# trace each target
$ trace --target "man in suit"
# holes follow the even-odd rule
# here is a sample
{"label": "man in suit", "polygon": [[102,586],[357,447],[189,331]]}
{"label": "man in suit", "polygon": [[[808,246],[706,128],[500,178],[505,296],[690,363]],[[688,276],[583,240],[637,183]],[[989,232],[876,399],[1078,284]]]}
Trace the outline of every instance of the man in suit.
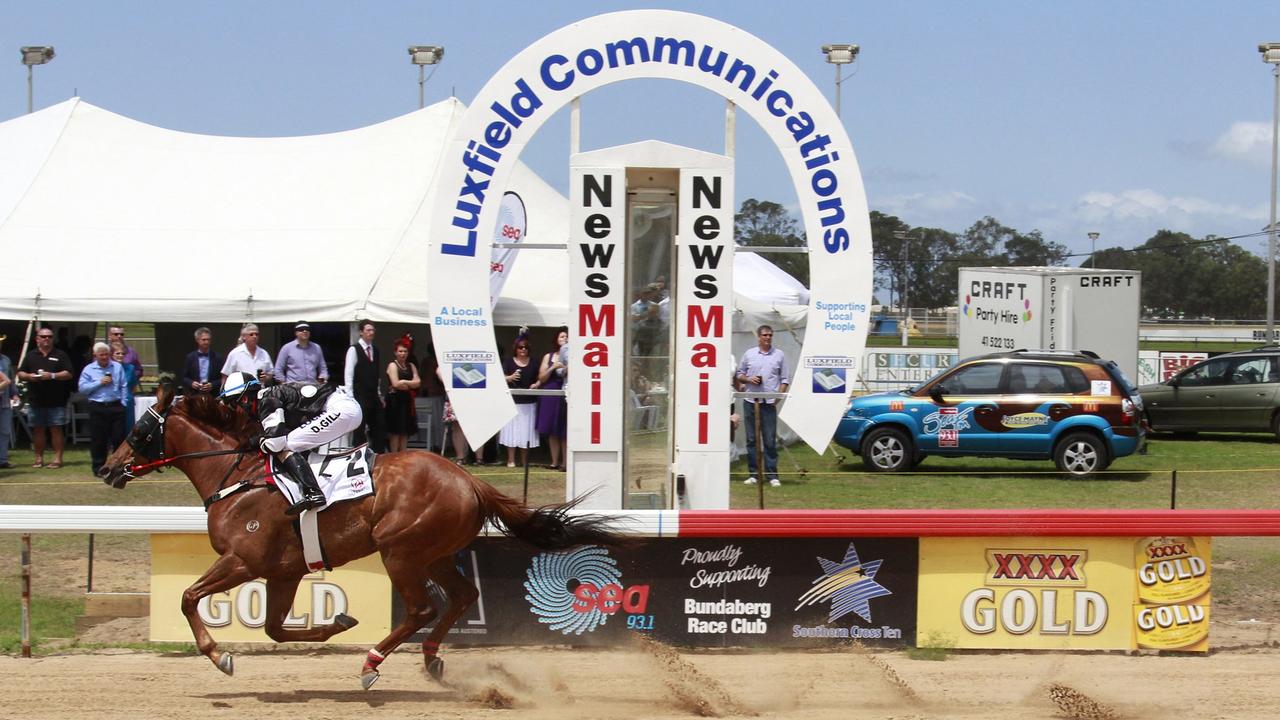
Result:
{"label": "man in suit", "polygon": [[225,360],[220,354],[211,349],[212,332],[206,327],[200,327],[194,333],[197,349],[189,353],[186,358],[181,383],[184,392],[192,394],[200,393],[217,395],[221,388],[221,377],[220,372]]}
{"label": "man in suit", "polygon": [[355,442],[359,444],[367,441],[374,452],[383,453],[387,451],[384,410],[385,402],[380,389],[380,383],[385,371],[378,350],[373,344],[375,328],[373,323],[368,319],[358,322],[359,339],[347,350],[344,373],[344,384],[360,405],[363,415],[362,426],[355,431]]}

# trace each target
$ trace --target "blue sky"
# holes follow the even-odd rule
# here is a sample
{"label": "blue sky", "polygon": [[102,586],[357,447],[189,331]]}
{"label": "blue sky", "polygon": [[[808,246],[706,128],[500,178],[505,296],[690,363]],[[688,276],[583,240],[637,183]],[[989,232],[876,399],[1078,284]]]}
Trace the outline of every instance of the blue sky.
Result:
{"label": "blue sky", "polygon": [[[843,88],[842,113],[861,166],[870,206],[915,224],[959,231],[986,214],[1023,231],[1035,229],[1075,251],[1088,250],[1087,231],[1101,232],[1099,247],[1138,245],[1160,228],[1226,236],[1254,233],[1267,223],[1273,78],[1255,48],[1262,41],[1280,41],[1280,2],[1265,0],[1227,3],[827,2],[398,2],[243,2],[168,3],[124,1],[7,3],[0,10],[0,49],[10,54],[8,70],[0,69],[0,120],[26,112],[26,73],[17,56],[20,45],[53,44],[59,56],[36,71],[36,107],[79,95],[96,106],[155,125],[189,132],[258,136],[299,135],[352,129],[417,109],[417,74],[405,50],[410,44],[444,44],[447,56],[427,85],[428,104],[454,94],[466,103],[510,56],[542,35],[590,14],[641,7],[665,7],[706,14],[751,32],[789,56],[833,97],[834,71],[818,49],[825,42],[857,42],[863,50]],[[662,81],[635,81],[606,88],[583,98],[584,150],[653,138],[717,152],[723,150],[722,100],[700,89]],[[795,205],[795,194],[775,148],[745,114],[739,114],[737,194]],[[567,179],[568,112],[562,112],[539,133],[522,158],[562,192]],[[1256,252],[1265,250],[1265,236],[1239,241]]]}

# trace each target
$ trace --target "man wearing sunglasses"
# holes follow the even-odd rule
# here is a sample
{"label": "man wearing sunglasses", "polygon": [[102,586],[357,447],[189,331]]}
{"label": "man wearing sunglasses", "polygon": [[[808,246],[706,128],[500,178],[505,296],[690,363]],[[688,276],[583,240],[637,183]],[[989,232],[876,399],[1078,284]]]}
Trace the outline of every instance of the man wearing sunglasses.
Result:
{"label": "man wearing sunglasses", "polygon": [[[72,391],[72,368],[69,356],[54,347],[54,331],[49,327],[40,327],[36,334],[36,347],[27,353],[19,369],[18,378],[28,383],[28,417],[33,435],[34,468],[58,468],[62,466],[65,441],[63,427],[67,421],[67,404]],[[54,460],[46,465],[44,461],[46,445],[46,428],[48,435],[48,444],[52,445]]]}
{"label": "man wearing sunglasses", "polygon": [[221,371],[224,388],[227,377],[236,372],[244,372],[255,378],[264,385],[270,385],[274,372],[274,364],[268,352],[259,345],[260,330],[256,324],[248,323],[241,328],[241,343],[229,352]]}

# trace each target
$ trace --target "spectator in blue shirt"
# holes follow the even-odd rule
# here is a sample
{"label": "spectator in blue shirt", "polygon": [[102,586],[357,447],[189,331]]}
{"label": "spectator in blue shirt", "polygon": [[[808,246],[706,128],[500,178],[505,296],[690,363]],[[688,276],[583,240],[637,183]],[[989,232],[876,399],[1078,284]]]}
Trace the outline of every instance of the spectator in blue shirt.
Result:
{"label": "spectator in blue shirt", "polygon": [[90,450],[93,474],[97,474],[112,450],[124,440],[126,377],[123,365],[111,359],[111,348],[105,343],[99,342],[93,346],[94,360],[84,367],[79,378],[78,390],[87,397],[89,406]]}
{"label": "spectator in blue shirt", "polygon": [[321,348],[310,340],[310,325],[304,321],[295,324],[295,340],[283,345],[278,354],[275,366],[275,377],[278,382],[318,382],[322,384],[328,381],[328,371]]}

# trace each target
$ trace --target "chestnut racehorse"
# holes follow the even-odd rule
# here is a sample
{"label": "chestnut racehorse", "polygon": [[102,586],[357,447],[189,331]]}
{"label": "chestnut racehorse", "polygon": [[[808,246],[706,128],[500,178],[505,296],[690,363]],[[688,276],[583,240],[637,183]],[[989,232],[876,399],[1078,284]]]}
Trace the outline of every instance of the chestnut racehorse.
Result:
{"label": "chestnut racehorse", "polygon": [[[624,538],[609,529],[605,517],[568,515],[576,501],[532,510],[439,456],[422,450],[378,455],[372,475],[376,494],[334,505],[316,517],[329,564],[336,567],[378,551],[393,586],[406,607],[406,618],[369,652],[360,679],[367,690],[378,677],[379,663],[411,635],[440,616],[422,647],[428,673],[440,680],[444,665],[437,655],[441,639],[478,596],[477,587],[457,570],[452,555],[472,542],[487,521],[493,521],[505,534],[544,550],[560,550],[588,544],[619,545]],[[301,542],[281,494],[264,481],[267,472],[254,440],[261,428],[249,414],[203,394],[175,399],[172,383],[162,382],[155,405],[135,426],[127,440],[111,455],[100,474],[113,488],[123,488],[131,478],[169,464],[185,473],[206,503],[209,539],[219,558],[182,596],[181,608],[192,629],[199,650],[227,675],[233,672],[232,654],[220,652],[196,610],[200,599],[262,577],[267,587],[266,634],[276,642],[322,641],[357,624],[353,618],[340,614],[333,624],[303,629],[284,628],[300,580],[307,572]],[[427,580],[434,581],[449,600],[438,614],[430,599]]]}

